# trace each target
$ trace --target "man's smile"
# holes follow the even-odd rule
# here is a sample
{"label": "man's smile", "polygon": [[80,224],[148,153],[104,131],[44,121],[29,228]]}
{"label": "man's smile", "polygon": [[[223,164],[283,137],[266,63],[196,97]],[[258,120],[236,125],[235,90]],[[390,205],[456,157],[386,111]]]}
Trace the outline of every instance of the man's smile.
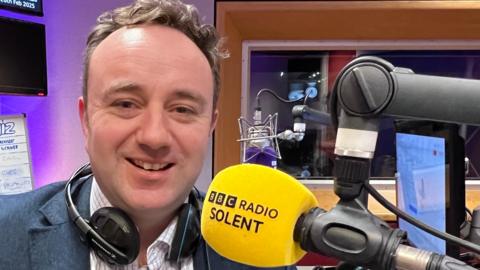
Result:
{"label": "man's smile", "polygon": [[130,163],[139,168],[149,171],[161,171],[166,170],[170,168],[175,164],[171,163],[151,163],[144,161],[136,159],[127,159]]}

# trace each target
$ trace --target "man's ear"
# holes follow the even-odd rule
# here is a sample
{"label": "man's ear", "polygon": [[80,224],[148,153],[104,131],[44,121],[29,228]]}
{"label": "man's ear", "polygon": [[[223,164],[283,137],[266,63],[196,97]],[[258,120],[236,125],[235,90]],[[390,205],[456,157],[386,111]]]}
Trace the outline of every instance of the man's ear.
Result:
{"label": "man's ear", "polygon": [[81,124],[83,133],[85,138],[87,138],[89,134],[88,135],[89,130],[88,127],[88,123],[87,110],[85,102],[82,96],[78,98],[78,111]]}
{"label": "man's ear", "polygon": [[218,108],[217,110],[216,108],[212,114],[212,118],[210,130],[210,135],[212,135],[217,123],[219,113]]}

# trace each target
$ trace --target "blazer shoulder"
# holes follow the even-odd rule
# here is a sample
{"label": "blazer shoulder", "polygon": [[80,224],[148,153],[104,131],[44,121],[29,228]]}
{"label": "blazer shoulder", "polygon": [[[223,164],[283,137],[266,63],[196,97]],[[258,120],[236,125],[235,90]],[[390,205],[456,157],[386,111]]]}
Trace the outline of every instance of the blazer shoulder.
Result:
{"label": "blazer shoulder", "polygon": [[12,218],[17,219],[28,218],[54,196],[60,192],[62,192],[65,186],[65,182],[55,182],[57,183],[50,184],[36,190],[19,194],[9,195],[0,195],[0,225],[6,220],[10,222],[12,221]]}

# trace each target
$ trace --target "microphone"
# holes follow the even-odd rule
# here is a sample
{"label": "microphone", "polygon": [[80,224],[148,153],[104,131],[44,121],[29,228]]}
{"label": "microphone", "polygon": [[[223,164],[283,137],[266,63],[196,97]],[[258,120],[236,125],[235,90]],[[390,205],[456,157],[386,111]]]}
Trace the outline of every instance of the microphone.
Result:
{"label": "microphone", "polygon": [[295,264],[309,251],[338,259],[352,265],[365,266],[375,269],[445,270],[476,269],[453,258],[410,247],[403,244],[406,233],[398,229],[392,229],[382,220],[374,216],[356,200],[341,201],[329,212],[317,207],[318,202],[313,193],[291,176],[278,170],[254,164],[242,164],[225,168],[215,176],[207,192],[202,212],[201,223],[201,232],[206,242],[219,254],[233,261],[257,267],[276,267]]}
{"label": "microphone", "polygon": [[277,167],[277,159],[281,159],[280,151],[279,151],[277,139],[277,122],[278,114],[270,115],[267,116],[263,122],[261,119],[261,110],[257,108],[253,117],[254,121],[252,124],[242,117],[238,119],[240,131],[240,136],[241,138],[237,141],[241,141],[242,163],[250,163],[263,165],[275,168]]}
{"label": "microphone", "polygon": [[427,251],[400,244],[395,253],[394,257],[396,269],[403,270],[424,270],[422,269],[431,270],[461,270],[463,269],[472,270],[477,268],[472,267],[461,261],[448,256],[442,255]]}
{"label": "microphone", "polygon": [[450,257],[404,245],[406,233],[398,229],[391,229],[385,222],[370,214],[367,209],[363,209],[355,205],[360,203],[356,200],[346,202],[341,200],[332,210],[327,212],[319,208],[314,208],[300,217],[295,228],[294,235],[294,240],[300,242],[302,249],[335,258],[353,265],[364,266],[370,269],[428,270],[470,270],[477,269],[461,261]]}
{"label": "microphone", "polygon": [[242,164],[225,168],[215,176],[209,187],[203,206],[201,221],[201,231],[205,240],[217,253],[236,262],[259,267],[275,267],[294,264],[302,258],[306,253],[293,238],[294,227],[301,214],[318,205],[316,198],[308,189],[291,176],[278,170],[255,164]]}

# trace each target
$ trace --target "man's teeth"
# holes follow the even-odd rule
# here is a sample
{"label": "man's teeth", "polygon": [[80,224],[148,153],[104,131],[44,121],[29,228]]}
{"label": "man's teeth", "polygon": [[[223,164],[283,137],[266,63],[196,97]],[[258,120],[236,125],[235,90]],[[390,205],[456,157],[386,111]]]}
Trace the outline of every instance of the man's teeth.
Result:
{"label": "man's teeth", "polygon": [[157,163],[151,163],[145,162],[138,160],[134,160],[134,163],[138,166],[146,170],[159,170],[163,169],[168,166],[168,163],[161,164]]}

